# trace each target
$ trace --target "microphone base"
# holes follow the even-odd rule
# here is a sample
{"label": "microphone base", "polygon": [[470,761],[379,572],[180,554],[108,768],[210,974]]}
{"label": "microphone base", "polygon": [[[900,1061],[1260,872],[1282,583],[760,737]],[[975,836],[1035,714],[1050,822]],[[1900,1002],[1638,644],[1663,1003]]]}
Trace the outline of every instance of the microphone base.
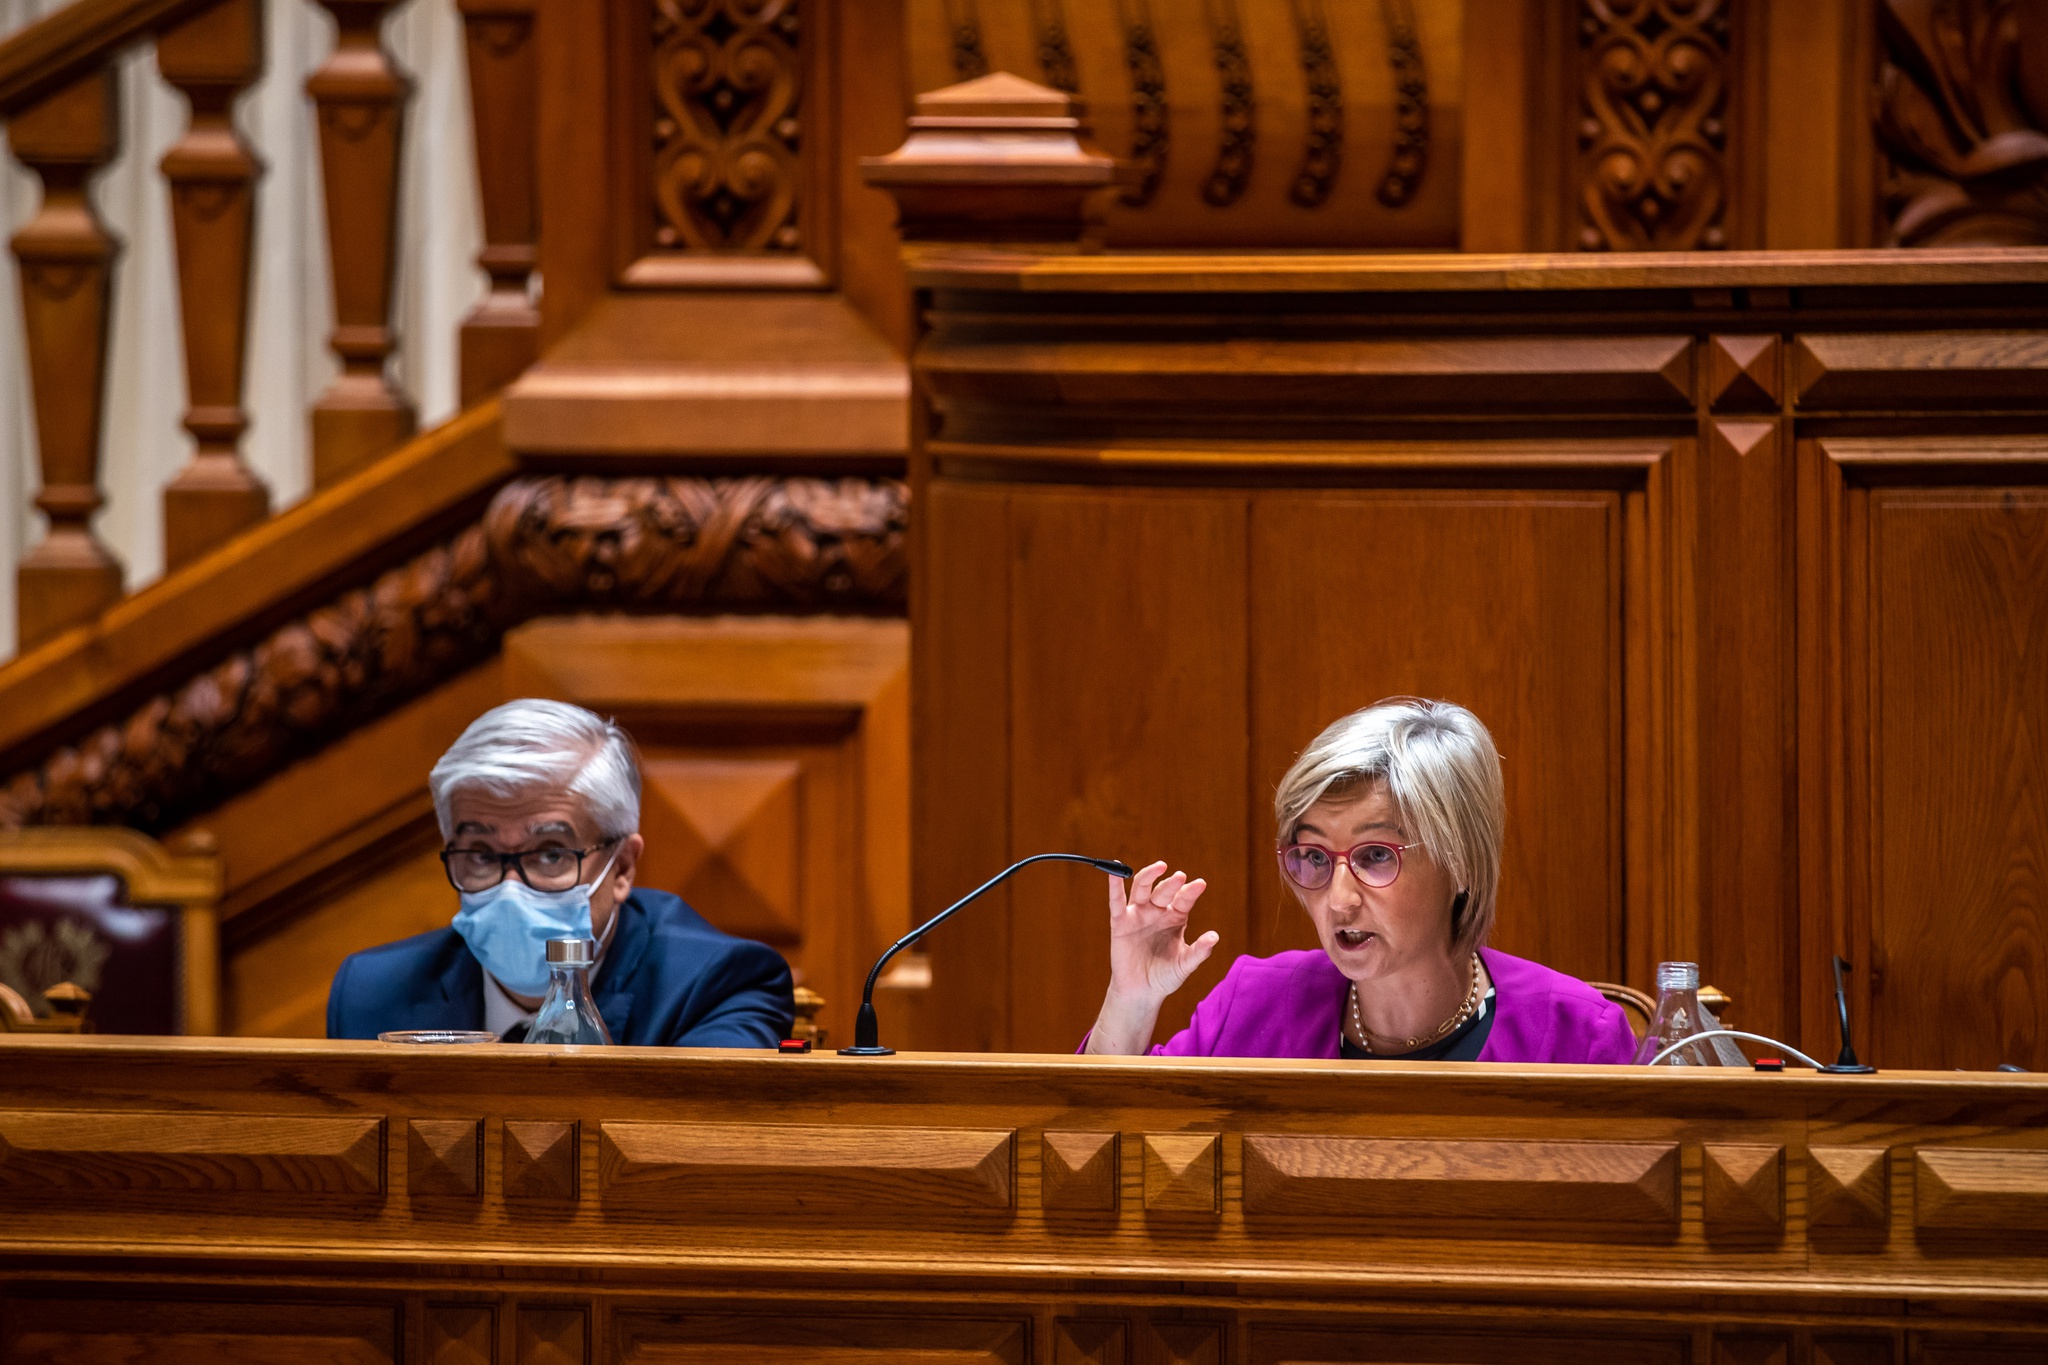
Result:
{"label": "microphone base", "polygon": [[838,1049],[838,1055],[865,1057],[874,1057],[895,1055],[895,1050],[890,1048],[878,1045],[869,1046],[851,1046]]}
{"label": "microphone base", "polygon": [[1820,1074],[1851,1075],[1859,1075],[1876,1074],[1877,1068],[1867,1065],[1844,1065],[1837,1064],[1819,1067]]}

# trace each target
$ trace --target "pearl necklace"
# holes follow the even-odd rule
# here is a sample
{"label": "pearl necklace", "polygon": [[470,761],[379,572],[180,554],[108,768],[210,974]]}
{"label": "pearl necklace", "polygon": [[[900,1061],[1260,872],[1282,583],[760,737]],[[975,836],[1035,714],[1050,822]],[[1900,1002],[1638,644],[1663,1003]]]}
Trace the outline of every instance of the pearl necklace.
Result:
{"label": "pearl necklace", "polygon": [[[1480,960],[1475,952],[1470,959],[1471,983],[1463,1003],[1446,1021],[1427,1034],[1405,1039],[1405,1051],[1411,1052],[1447,1036],[1473,1016],[1482,1000]],[[1352,1020],[1363,1050],[1370,1055],[1373,1051],[1372,1036],[1362,1023],[1357,987],[1354,981],[1349,987],[1349,1005]]]}

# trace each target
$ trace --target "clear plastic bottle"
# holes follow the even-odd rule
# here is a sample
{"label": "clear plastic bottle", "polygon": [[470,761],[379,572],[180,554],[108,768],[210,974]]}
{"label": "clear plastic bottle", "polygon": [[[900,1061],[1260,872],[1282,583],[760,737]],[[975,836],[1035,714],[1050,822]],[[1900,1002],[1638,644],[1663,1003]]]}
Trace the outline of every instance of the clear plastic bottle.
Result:
{"label": "clear plastic bottle", "polygon": [[[1699,965],[1688,962],[1667,962],[1657,965],[1658,998],[1655,1013],[1635,1055],[1635,1064],[1648,1064],[1669,1046],[1716,1027],[1697,999],[1700,980]],[[1727,1063],[1714,1045],[1726,1040],[1714,1039],[1682,1049],[1665,1059],[1662,1065],[1722,1065]]]}
{"label": "clear plastic bottle", "polygon": [[588,938],[551,939],[545,948],[550,972],[550,985],[524,1041],[531,1043],[612,1044],[612,1039],[589,991],[589,976],[595,960],[595,943]]}

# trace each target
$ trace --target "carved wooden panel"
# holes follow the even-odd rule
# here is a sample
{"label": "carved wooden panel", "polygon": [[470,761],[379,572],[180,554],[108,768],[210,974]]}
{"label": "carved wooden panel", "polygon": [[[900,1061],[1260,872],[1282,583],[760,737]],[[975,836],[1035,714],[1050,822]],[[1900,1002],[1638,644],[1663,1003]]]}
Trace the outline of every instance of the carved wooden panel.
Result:
{"label": "carved wooden panel", "polygon": [[1149,1133],[1144,1136],[1144,1175],[1145,1207],[1148,1212],[1175,1214],[1213,1214],[1220,1211],[1221,1137],[1213,1133]]}
{"label": "carved wooden panel", "polygon": [[589,1356],[587,1314],[582,1308],[522,1305],[517,1312],[515,1365],[583,1365]]}
{"label": "carved wooden panel", "polygon": [[1808,1225],[1819,1232],[1844,1231],[1862,1233],[1882,1231],[1889,1223],[1889,1149],[1882,1147],[1850,1147],[1814,1146],[1807,1151]]}
{"label": "carved wooden panel", "polygon": [[1915,1223],[1921,1229],[2014,1233],[2048,1233],[2048,1151],[1925,1145],[1918,1147],[1915,1158]]}
{"label": "carved wooden panel", "polygon": [[497,1365],[496,1309],[492,1304],[428,1302],[424,1307],[425,1353],[427,1365]]}
{"label": "carved wooden panel", "polygon": [[2036,406],[2048,388],[2048,331],[2005,331],[1802,334],[1792,339],[1792,387],[1796,402],[1802,409],[1896,409],[1906,407],[1967,408]]}
{"label": "carved wooden panel", "polygon": [[784,947],[803,939],[803,918],[799,903],[800,795],[804,764],[787,758],[711,759],[654,758],[643,768],[643,823],[651,845],[659,838],[661,885],[713,916],[723,931]]}
{"label": "carved wooden panel", "polygon": [[1782,1230],[1784,1219],[1784,1149],[1781,1145],[1708,1143],[1702,1146],[1703,1218],[1709,1236],[1741,1233],[1774,1234]]}
{"label": "carved wooden panel", "polygon": [[1712,1365],[1791,1365],[1793,1342],[1788,1335],[1726,1334],[1716,1332],[1713,1344]]}
{"label": "carved wooden panel", "polygon": [[1113,1211],[1117,1206],[1120,1171],[1120,1135],[1113,1132],[1060,1132],[1048,1130],[1043,1134],[1041,1148],[1041,1206],[1048,1209],[1083,1211]]}
{"label": "carved wooden panel", "polygon": [[1365,1217],[1426,1220],[1521,1219],[1672,1227],[1678,1218],[1678,1147],[1670,1143],[1612,1142],[1518,1142],[1332,1138],[1247,1134],[1244,1140],[1246,1213],[1281,1218]]}
{"label": "carved wooden panel", "polygon": [[143,1190],[319,1196],[370,1196],[383,1191],[384,1120],[379,1117],[312,1117],[162,1112],[113,1115],[57,1111],[0,1113],[0,1186],[22,1192],[110,1194]]}
{"label": "carved wooden panel", "polygon": [[1531,1332],[1509,1321],[1490,1331],[1462,1320],[1432,1324],[1342,1325],[1255,1322],[1248,1331],[1247,1365],[1338,1365],[1339,1361],[1391,1365],[1578,1365],[1582,1362],[1627,1361],[1634,1365],[1701,1365],[1685,1335],[1666,1329],[1626,1334],[1573,1323],[1546,1324],[1544,1331]]}
{"label": "carved wooden panel", "polygon": [[482,1179],[482,1119],[415,1119],[408,1121],[407,1188],[414,1195],[476,1196],[480,1192]]}
{"label": "carved wooden panel", "polygon": [[1129,1365],[1129,1325],[1119,1320],[1076,1318],[1059,1318],[1054,1322],[1053,1365]]}
{"label": "carved wooden panel", "polygon": [[1176,1322],[1154,1319],[1149,1325],[1144,1359],[1148,1365],[1224,1365],[1225,1331],[1221,1324],[1209,1322]]}
{"label": "carved wooden panel", "polygon": [[508,1199],[566,1200],[576,1198],[578,1183],[578,1124],[574,1121],[534,1121],[506,1119],[503,1126],[502,1148],[503,1192]]}
{"label": "carved wooden panel", "polygon": [[0,1357],[15,1365],[112,1365],[146,1361],[153,1365],[204,1365],[229,1360],[238,1365],[299,1365],[314,1360],[341,1365],[394,1365],[399,1359],[399,1312],[390,1305],[278,1301],[265,1293],[235,1301],[189,1302],[122,1295],[103,1299],[11,1299],[0,1313]]}
{"label": "carved wooden panel", "polygon": [[933,1312],[890,1310],[838,1314],[807,1303],[799,1313],[618,1310],[610,1319],[611,1359],[622,1365],[734,1365],[741,1361],[783,1365],[823,1362],[833,1365],[890,1365],[904,1361],[928,1362],[932,1365],[1025,1365],[1031,1358],[1027,1323],[1017,1320],[948,1316]]}
{"label": "carved wooden panel", "polygon": [[1781,364],[1783,348],[1776,334],[1756,335],[1715,335],[1708,339],[1705,355],[1705,394],[1709,406],[1717,410],[1778,409],[1782,391]]}
{"label": "carved wooden panel", "polygon": [[601,1125],[600,1179],[607,1200],[688,1204],[745,1212],[799,1212],[807,1210],[1010,1209],[1014,1204],[1014,1130],[723,1125],[614,1122]]}

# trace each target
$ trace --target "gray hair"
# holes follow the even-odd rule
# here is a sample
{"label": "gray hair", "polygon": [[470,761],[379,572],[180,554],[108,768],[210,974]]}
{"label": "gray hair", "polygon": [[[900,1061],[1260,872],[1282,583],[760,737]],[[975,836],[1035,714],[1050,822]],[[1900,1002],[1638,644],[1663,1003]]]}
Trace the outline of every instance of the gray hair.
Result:
{"label": "gray hair", "polygon": [[614,722],[572,704],[530,697],[501,704],[474,720],[429,772],[430,792],[444,841],[454,835],[450,801],[459,790],[478,790],[499,798],[559,790],[580,799],[602,838],[617,839],[638,832],[641,782],[637,752],[631,737]]}
{"label": "gray hair", "polygon": [[1306,811],[1324,797],[1343,797],[1384,782],[1405,828],[1457,882],[1468,898],[1449,926],[1455,950],[1470,951],[1484,941],[1494,922],[1505,817],[1500,758],[1490,733],[1476,715],[1455,703],[1409,697],[1388,698],[1333,722],[1303,751],[1278,784],[1274,807],[1280,843],[1289,843]]}

